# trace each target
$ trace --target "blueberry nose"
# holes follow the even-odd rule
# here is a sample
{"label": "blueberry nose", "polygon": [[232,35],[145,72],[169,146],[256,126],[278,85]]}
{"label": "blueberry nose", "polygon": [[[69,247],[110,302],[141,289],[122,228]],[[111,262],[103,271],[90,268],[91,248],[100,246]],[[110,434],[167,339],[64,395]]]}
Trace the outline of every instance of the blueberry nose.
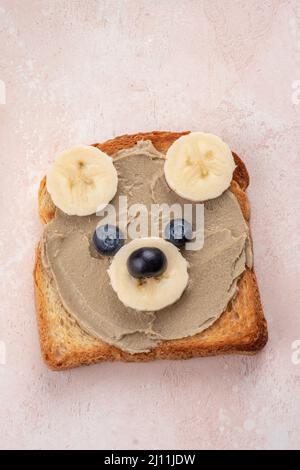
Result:
{"label": "blueberry nose", "polygon": [[158,248],[154,247],[142,247],[132,252],[127,261],[127,269],[131,276],[138,279],[156,277],[160,276],[166,270],[167,266],[167,260],[166,256],[163,251]]}

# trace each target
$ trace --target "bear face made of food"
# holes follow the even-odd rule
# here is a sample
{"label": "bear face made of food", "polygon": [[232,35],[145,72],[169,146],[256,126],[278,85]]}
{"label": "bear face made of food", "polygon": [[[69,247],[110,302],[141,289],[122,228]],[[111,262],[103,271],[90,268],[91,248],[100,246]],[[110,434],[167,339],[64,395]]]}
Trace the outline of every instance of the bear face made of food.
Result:
{"label": "bear face made of food", "polygon": [[[248,227],[235,195],[229,189],[235,165],[230,149],[222,140],[210,134],[192,133],[181,137],[171,145],[166,155],[158,151],[150,141],[140,141],[131,148],[119,151],[112,158],[94,147],[78,146],[58,156],[47,175],[47,188],[57,208],[54,219],[45,227],[42,239],[42,262],[57,290],[64,307],[88,333],[131,354],[149,351],[162,341],[192,336],[203,331],[217,320],[237,292],[239,278],[246,268],[252,266],[252,254]],[[198,230],[202,231],[202,244],[196,249],[191,246]],[[181,214],[170,211],[168,221],[161,206],[177,208]],[[196,208],[201,205],[203,218],[200,228]],[[192,206],[190,221],[184,215],[186,205]]]}

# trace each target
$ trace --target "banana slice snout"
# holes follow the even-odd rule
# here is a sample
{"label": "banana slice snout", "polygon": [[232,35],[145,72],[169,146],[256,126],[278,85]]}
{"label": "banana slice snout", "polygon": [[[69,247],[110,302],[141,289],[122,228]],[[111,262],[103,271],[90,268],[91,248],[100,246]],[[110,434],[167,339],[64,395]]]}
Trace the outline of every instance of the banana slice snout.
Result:
{"label": "banana slice snout", "polygon": [[[188,283],[188,264],[186,260],[175,246],[163,239],[154,237],[135,239],[123,246],[114,257],[108,270],[108,274],[110,278],[111,284],[119,299],[126,306],[141,311],[156,311],[174,303],[181,297]],[[128,272],[127,261],[131,254],[137,250],[146,247],[158,248],[163,252],[167,260],[166,268],[160,276],[140,279],[134,277]]]}
{"label": "banana slice snout", "polygon": [[47,175],[47,189],[55,205],[64,212],[69,215],[85,216],[93,214],[102,209],[112,200],[115,195],[117,190],[118,180],[117,172],[113,164],[112,158],[95,147],[80,145],[65,151],[57,156],[54,162],[50,168]]}
{"label": "banana slice snout", "polygon": [[221,195],[230,185],[235,167],[235,163],[229,146],[218,137],[212,134],[198,132],[194,132],[183,136],[176,140],[169,148],[166,155],[166,159],[164,169],[166,180],[170,188],[183,198],[193,201],[203,201],[215,198]]}

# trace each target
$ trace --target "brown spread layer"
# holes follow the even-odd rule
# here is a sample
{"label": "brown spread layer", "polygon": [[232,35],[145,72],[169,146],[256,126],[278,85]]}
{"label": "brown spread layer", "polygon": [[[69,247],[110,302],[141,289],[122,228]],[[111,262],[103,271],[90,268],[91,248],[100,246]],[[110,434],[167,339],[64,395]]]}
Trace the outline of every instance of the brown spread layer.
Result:
{"label": "brown spread layer", "polygon": [[[91,242],[91,237],[100,220],[97,215],[85,217],[68,216],[57,209],[55,217],[45,228],[42,241],[42,261],[57,289],[66,310],[75,317],[83,329],[104,341],[131,353],[148,351],[161,341],[191,336],[204,330],[217,320],[237,291],[237,281],[247,266],[251,267],[252,261],[248,227],[235,196],[228,190],[217,199],[207,201],[204,206],[205,237],[203,249],[196,251],[181,250],[189,264],[189,284],[183,295],[176,303],[157,312],[139,312],[124,306],[119,300],[110,285],[107,269],[110,263],[110,259],[95,252]],[[155,149],[150,141],[141,141],[131,149],[118,152],[114,159],[119,178],[118,191],[112,203],[116,207],[118,216],[119,196],[128,196],[128,206],[138,203],[146,205],[149,211],[152,203],[182,204],[186,202],[169,189],[163,176],[163,155]]]}

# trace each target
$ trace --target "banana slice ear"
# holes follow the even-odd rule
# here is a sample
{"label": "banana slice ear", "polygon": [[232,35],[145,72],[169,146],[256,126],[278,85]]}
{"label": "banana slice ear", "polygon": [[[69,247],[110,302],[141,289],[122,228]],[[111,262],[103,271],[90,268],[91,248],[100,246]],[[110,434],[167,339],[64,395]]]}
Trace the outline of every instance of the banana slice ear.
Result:
{"label": "banana slice ear", "polygon": [[180,196],[191,201],[199,202],[215,198],[221,195],[230,185],[235,167],[235,163],[229,146],[218,137],[212,134],[198,132],[194,132],[183,136],[176,140],[169,148],[166,155],[166,159],[164,167],[165,176],[168,186]]}
{"label": "banana slice ear", "polygon": [[58,155],[48,171],[47,178],[47,189],[50,194],[55,205],[64,212],[69,215],[85,216],[93,214],[102,209],[112,200],[115,195],[117,190],[118,180],[117,172],[113,164],[112,158],[95,147],[80,145],[65,151]]}

